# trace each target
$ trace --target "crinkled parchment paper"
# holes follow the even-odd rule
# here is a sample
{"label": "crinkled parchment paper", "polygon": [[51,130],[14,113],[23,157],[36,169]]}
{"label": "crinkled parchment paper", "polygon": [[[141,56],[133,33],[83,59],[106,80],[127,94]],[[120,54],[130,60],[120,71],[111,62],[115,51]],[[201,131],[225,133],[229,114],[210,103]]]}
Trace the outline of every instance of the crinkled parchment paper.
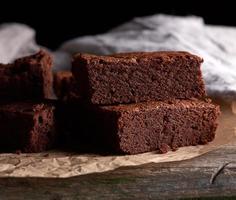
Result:
{"label": "crinkled parchment paper", "polygon": [[97,172],[102,172],[115,169],[122,166],[134,166],[152,162],[155,163],[177,161],[189,159],[204,154],[232,141],[236,139],[236,102],[220,102],[222,114],[219,120],[219,127],[218,127],[215,140],[207,145],[203,145],[188,147],[183,147],[176,151],[163,154],[158,154],[155,152],[151,152],[137,155],[119,156],[114,156],[88,155],[72,153],[56,152],[48,152],[36,154],[0,154],[0,177],[67,177]]}

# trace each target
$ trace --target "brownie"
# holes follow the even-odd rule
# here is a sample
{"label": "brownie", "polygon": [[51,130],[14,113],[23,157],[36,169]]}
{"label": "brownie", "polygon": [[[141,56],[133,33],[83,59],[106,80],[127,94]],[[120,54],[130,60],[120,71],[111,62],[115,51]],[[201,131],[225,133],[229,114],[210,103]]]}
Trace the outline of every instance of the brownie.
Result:
{"label": "brownie", "polygon": [[55,143],[57,134],[54,129],[54,106],[50,104],[46,103],[20,102],[14,102],[10,103],[1,103],[0,108],[0,128],[1,132],[0,137],[0,152],[7,152],[18,151],[30,153],[31,152],[40,152],[48,149],[52,147]]}
{"label": "brownie", "polygon": [[157,150],[158,152],[163,153],[167,152],[169,150],[175,150],[179,147],[192,145],[205,144],[213,140],[215,136],[215,132],[217,127],[217,118],[220,112],[219,107],[209,102],[209,100],[193,100],[183,100],[161,101],[140,103],[124,105],[104,106],[94,107],[93,112],[89,115],[96,116],[94,121],[96,125],[94,125],[95,128],[100,135],[100,139],[104,141],[107,146],[112,150],[110,151],[122,154],[134,154]]}
{"label": "brownie", "polygon": [[15,99],[19,100],[26,99],[39,99],[50,98],[52,94],[52,59],[50,55],[44,50],[40,50],[38,53],[25,57],[17,59],[14,63],[8,64],[0,64],[0,77],[1,75],[0,84],[0,99]]}
{"label": "brownie", "polygon": [[73,101],[80,100],[81,98],[79,94],[80,93],[77,88],[76,86],[76,82],[70,71],[59,71],[54,74],[54,84],[53,82],[54,91],[58,99],[65,101]]}
{"label": "brownie", "polygon": [[92,104],[107,105],[123,103],[128,103],[160,100],[179,99],[204,98],[206,95],[200,67],[203,60],[199,57],[186,52],[138,52],[136,53],[124,53],[107,56],[99,56],[80,53],[74,56],[72,64],[72,72],[77,82],[77,86],[84,99]]}

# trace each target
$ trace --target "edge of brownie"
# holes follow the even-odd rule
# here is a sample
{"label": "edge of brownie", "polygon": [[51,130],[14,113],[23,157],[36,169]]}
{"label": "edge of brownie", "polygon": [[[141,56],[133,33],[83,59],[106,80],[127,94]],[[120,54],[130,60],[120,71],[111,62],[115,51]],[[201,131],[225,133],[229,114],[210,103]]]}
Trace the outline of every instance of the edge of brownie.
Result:
{"label": "edge of brownie", "polygon": [[135,63],[141,61],[142,59],[146,60],[147,59],[158,59],[156,58],[170,59],[175,56],[183,57],[187,56],[191,59],[195,60],[199,63],[203,63],[204,60],[198,56],[185,51],[155,51],[153,52],[127,52],[114,54],[108,55],[98,55],[83,53],[79,53],[75,54],[73,58],[72,63],[79,59],[83,60],[87,62],[97,61],[98,62],[110,62],[112,63],[121,61],[130,63]]}

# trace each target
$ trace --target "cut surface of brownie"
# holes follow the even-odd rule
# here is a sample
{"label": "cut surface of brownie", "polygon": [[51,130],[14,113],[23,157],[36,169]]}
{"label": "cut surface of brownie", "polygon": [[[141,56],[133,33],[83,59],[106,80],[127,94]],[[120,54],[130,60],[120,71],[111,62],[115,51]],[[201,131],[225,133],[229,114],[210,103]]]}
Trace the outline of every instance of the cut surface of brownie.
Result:
{"label": "cut surface of brownie", "polygon": [[15,102],[11,103],[1,103],[0,108],[0,138],[1,136],[0,145],[0,152],[9,152],[18,151],[30,153],[43,151],[53,147],[56,139],[57,134],[54,129],[54,106],[49,104],[28,102]]}
{"label": "cut surface of brownie", "polygon": [[200,67],[203,60],[199,57],[186,52],[138,52],[136,53],[124,53],[107,56],[100,56],[85,54],[78,54],[74,56],[72,64],[72,72],[77,82],[77,86],[83,97],[88,102],[93,104],[106,105],[125,103],[152,101],[158,100],[179,99],[204,98],[206,95]]}
{"label": "cut surface of brownie", "polygon": [[10,64],[0,64],[0,75],[1,77],[0,82],[0,95],[1,99],[38,99],[51,98],[52,92],[52,58],[45,50],[41,50],[37,53],[26,57],[20,58],[16,60]]}
{"label": "cut surface of brownie", "polygon": [[168,102],[161,101],[132,104],[127,105],[105,106],[96,107],[91,114],[91,116],[96,116],[95,122],[97,127],[96,128],[105,142],[114,152],[124,154],[134,154],[157,150],[163,154],[169,150],[174,150],[179,147],[192,145],[205,144],[213,140],[215,136],[215,132],[217,127],[217,118],[220,112],[219,107],[207,101],[197,100],[173,100]]}

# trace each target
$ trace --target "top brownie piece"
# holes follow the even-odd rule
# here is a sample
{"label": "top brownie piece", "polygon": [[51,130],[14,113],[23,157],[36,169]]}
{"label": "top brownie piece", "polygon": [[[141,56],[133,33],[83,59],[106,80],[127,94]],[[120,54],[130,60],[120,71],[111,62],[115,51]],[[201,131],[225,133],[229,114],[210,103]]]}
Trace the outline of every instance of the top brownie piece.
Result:
{"label": "top brownie piece", "polygon": [[80,54],[75,55],[72,64],[72,72],[77,82],[77,86],[83,97],[90,103],[103,105],[110,104],[128,103],[148,101],[159,100],[179,99],[204,98],[206,95],[204,84],[201,73],[200,66],[203,60],[197,56],[191,54],[187,52],[136,52],[132,53],[123,53],[106,56],[100,56],[78,53]]}
{"label": "top brownie piece", "polygon": [[39,99],[50,98],[52,94],[52,59],[50,55],[45,51],[41,50],[37,53],[26,57],[20,58],[16,60],[10,64],[0,64],[0,75],[1,77],[0,82],[0,95],[1,99]]}

